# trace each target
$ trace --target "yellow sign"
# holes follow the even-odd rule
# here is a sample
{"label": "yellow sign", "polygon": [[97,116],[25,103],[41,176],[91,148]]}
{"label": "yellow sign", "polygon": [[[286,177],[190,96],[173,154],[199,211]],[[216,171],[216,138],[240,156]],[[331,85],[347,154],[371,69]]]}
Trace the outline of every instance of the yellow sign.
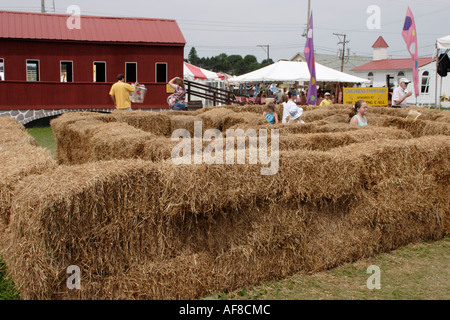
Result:
{"label": "yellow sign", "polygon": [[350,88],[343,88],[343,104],[349,104],[353,105],[359,100],[364,100],[368,106],[388,106],[388,87],[352,87]]}
{"label": "yellow sign", "polygon": [[172,87],[168,84],[166,84],[166,93],[174,93],[175,91],[173,87]]}

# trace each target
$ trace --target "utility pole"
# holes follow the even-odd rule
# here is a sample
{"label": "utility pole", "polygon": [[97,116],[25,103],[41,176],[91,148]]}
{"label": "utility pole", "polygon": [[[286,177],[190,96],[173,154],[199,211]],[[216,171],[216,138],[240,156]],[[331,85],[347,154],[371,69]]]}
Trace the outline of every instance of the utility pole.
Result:
{"label": "utility pole", "polygon": [[303,37],[307,37],[307,31],[309,27],[310,21],[311,9],[310,11],[311,4],[311,0],[308,0],[308,4],[307,17],[307,21],[306,28],[303,33],[302,35]]}
{"label": "utility pole", "polygon": [[269,55],[270,57],[269,51],[269,47],[271,46],[267,45],[257,45],[258,47],[267,48],[267,50],[265,50],[267,53],[267,64],[269,64],[269,58],[270,60]]}
{"label": "utility pole", "polygon": [[47,12],[45,10],[45,0],[41,0],[41,12],[43,13]]}
{"label": "utility pole", "polygon": [[308,14],[307,19],[307,29],[309,28],[310,20],[310,8],[311,4],[310,1],[312,0],[308,0],[308,7],[307,16]]}
{"label": "utility pole", "polygon": [[343,37],[343,41],[341,41],[337,44],[342,44],[343,46],[342,53],[341,68],[341,72],[343,72],[344,61],[345,55],[345,47],[346,43],[349,43],[349,41],[346,41],[346,34],[340,34],[334,33],[332,34],[338,36],[339,40],[341,40],[341,36]]}

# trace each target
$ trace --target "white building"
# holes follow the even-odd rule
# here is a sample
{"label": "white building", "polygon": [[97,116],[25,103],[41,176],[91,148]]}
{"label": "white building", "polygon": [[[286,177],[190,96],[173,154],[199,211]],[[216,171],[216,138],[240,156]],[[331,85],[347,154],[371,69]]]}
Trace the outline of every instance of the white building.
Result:
{"label": "white building", "polygon": [[[387,59],[388,55],[387,50],[388,46],[384,39],[380,36],[373,45],[373,61],[372,61],[350,70],[358,77],[366,78],[372,81],[371,87],[380,87],[387,86],[387,75],[391,76],[390,85],[397,86],[400,78],[405,77],[412,81],[413,77],[412,72],[412,58],[398,59]],[[419,96],[416,98],[414,94],[407,99],[407,103],[413,105],[419,105],[426,106],[433,105],[440,100],[440,94],[450,96],[450,76],[444,77],[436,77],[436,61],[431,57],[423,57],[418,59],[419,75]],[[407,89],[413,91],[415,86],[411,82]]]}

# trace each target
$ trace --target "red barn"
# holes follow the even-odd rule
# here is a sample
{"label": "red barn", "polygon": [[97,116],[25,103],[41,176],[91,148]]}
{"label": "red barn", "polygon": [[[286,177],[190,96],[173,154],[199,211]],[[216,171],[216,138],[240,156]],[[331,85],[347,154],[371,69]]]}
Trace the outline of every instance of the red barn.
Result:
{"label": "red barn", "polygon": [[175,20],[86,16],[0,11],[0,115],[10,112],[22,115],[29,120],[38,118],[36,110],[51,110],[53,114],[62,113],[64,109],[70,110],[87,109],[93,110],[112,109],[113,105],[108,92],[120,73],[126,74],[126,82],[140,82],[148,88],[144,104],[133,104],[133,108],[146,109],[160,109],[167,108],[166,82],[176,76],[183,76],[183,63],[185,40]]}

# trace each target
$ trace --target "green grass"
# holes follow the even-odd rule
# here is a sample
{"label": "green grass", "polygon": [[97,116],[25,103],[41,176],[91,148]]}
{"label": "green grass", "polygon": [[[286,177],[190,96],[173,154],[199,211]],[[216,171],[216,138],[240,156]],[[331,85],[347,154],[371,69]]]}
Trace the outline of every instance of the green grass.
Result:
{"label": "green grass", "polygon": [[36,140],[37,144],[45,148],[49,149],[52,155],[54,156],[56,152],[55,141],[53,134],[52,128],[50,127],[36,127],[34,128],[30,128],[25,130]]}
{"label": "green grass", "polygon": [[19,294],[14,287],[14,285],[12,281],[8,276],[5,264],[1,261],[0,262],[0,300],[20,300],[20,296]]}
{"label": "green grass", "polygon": [[[344,265],[333,269],[313,274],[300,273],[289,278],[278,281],[267,282],[261,285],[241,289],[231,292],[223,292],[212,295],[204,299],[259,300],[450,300],[450,237],[440,241],[429,243],[425,242],[409,245],[389,253],[384,253],[369,259],[363,259],[351,264]],[[380,270],[380,289],[369,289],[367,285],[368,278],[373,274],[367,274],[367,268],[372,265],[378,266]]]}

